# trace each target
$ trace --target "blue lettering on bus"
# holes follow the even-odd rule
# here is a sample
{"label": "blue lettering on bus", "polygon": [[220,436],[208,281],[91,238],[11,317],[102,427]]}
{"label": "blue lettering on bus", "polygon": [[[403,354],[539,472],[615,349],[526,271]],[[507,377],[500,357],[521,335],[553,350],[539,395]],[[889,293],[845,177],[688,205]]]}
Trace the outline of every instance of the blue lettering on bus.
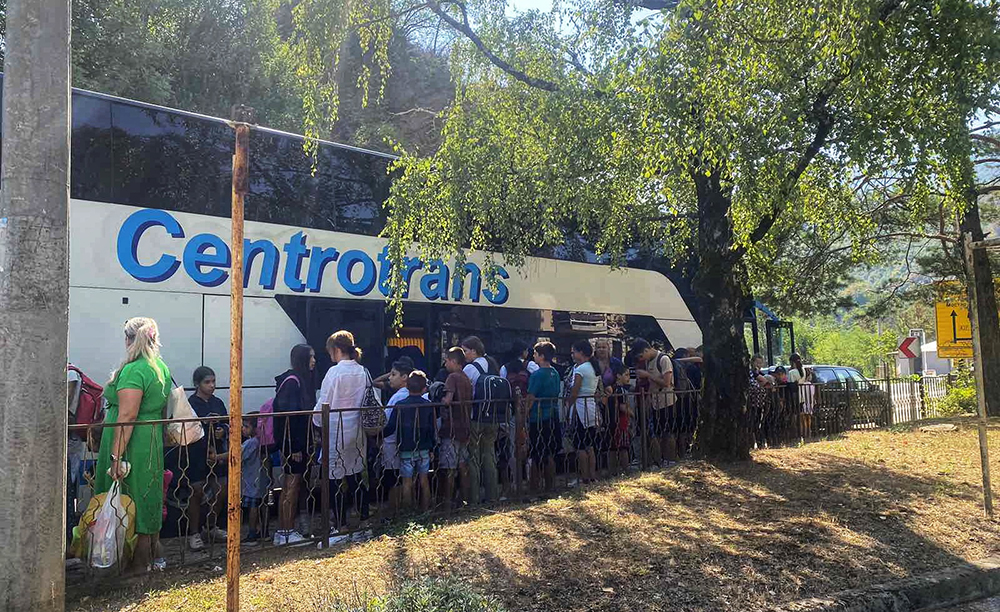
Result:
{"label": "blue lettering on bus", "polygon": [[[507,302],[509,295],[509,291],[505,283],[501,281],[497,281],[497,289],[496,294],[488,287],[483,290],[483,294],[489,302],[495,305],[501,305]],[[492,274],[502,279],[509,279],[509,273],[501,266],[494,266]]]}
{"label": "blue lettering on bus", "polygon": [[284,245],[283,249],[288,255],[285,266],[284,281],[286,286],[291,290],[295,292],[302,292],[305,287],[300,278],[302,260],[308,255],[308,251],[305,245],[305,237],[300,230],[292,236],[289,241]]}
{"label": "blue lettering on bus", "polygon": [[387,245],[381,250],[377,256],[379,264],[379,275],[378,286],[380,293],[384,296],[388,297],[390,291],[389,284],[392,267],[389,257],[389,249]]}
{"label": "blue lettering on bus", "polygon": [[[349,250],[341,256],[338,265],[338,280],[342,287],[349,293],[356,296],[365,296],[374,288],[376,281],[376,267],[374,262],[368,254],[359,250]],[[352,270],[356,264],[361,264],[363,269],[359,281],[352,281]]]}
{"label": "blue lettering on bus", "polygon": [[469,297],[474,304],[480,302],[480,294],[482,281],[481,274],[479,267],[472,263],[466,263],[464,267],[465,271],[464,277],[460,272],[456,272],[453,279],[452,299],[455,301],[462,301],[464,286],[467,279],[470,281]]}
{"label": "blue lettering on bus", "polygon": [[439,258],[430,262],[427,267],[427,272],[423,275],[420,285],[422,295],[427,299],[433,301],[439,300],[443,301],[447,301],[448,296],[449,276],[449,269]]}
{"label": "blue lettering on bus", "polygon": [[[183,259],[185,270],[192,279],[199,284],[206,287],[213,287],[223,284],[228,278],[228,272],[219,268],[229,268],[231,264],[231,254],[228,246],[219,236],[205,233],[194,236],[190,239],[184,250]],[[207,270],[202,270],[203,266],[212,266]],[[210,253],[208,249],[212,249],[215,251]]]}
{"label": "blue lettering on bus", "polygon": [[161,282],[170,278],[180,266],[180,261],[171,255],[163,254],[153,265],[143,265],[139,263],[137,254],[139,241],[146,230],[155,226],[162,226],[172,238],[184,238],[183,230],[175,218],[165,211],[153,209],[146,209],[134,213],[125,221],[120,229],[117,241],[117,256],[124,270],[139,281],[151,283]]}
{"label": "blue lettering on bus", "polygon": [[313,293],[317,293],[321,292],[322,276],[327,263],[338,260],[339,252],[334,248],[329,248],[313,247],[310,257],[310,266],[306,285],[309,291]]}
{"label": "blue lettering on bus", "polygon": [[273,290],[276,283],[279,255],[277,247],[270,240],[256,240],[244,239],[244,288],[249,287],[253,263],[259,255],[263,255],[263,262],[261,266],[260,279],[259,283],[264,289]]}
{"label": "blue lettering on bus", "polygon": [[[131,214],[122,225],[117,236],[117,256],[123,269],[139,281],[153,283],[169,280],[183,264],[184,270],[193,281],[204,287],[216,287],[228,280],[232,254],[225,240],[214,234],[204,233],[193,236],[184,247],[180,259],[170,253],[162,253],[154,264],[142,265],[138,259],[139,243],[146,231],[155,226],[162,227],[171,238],[185,238],[185,233],[177,219],[165,210],[145,209]],[[369,295],[377,286],[381,295],[388,295],[392,269],[388,247],[383,248],[374,259],[362,250],[349,250],[341,254],[336,248],[307,245],[307,236],[299,230],[279,249],[286,254],[283,282],[290,291],[320,293],[327,263],[337,262],[337,283],[351,295],[362,297]],[[483,286],[483,273],[475,263],[464,263],[464,276],[468,277],[468,285],[459,273],[454,274],[442,260],[436,259],[425,265],[419,258],[404,257],[403,262],[404,298],[408,296],[415,274],[420,270],[419,285],[421,295],[429,301],[447,301],[450,293],[452,301],[461,301],[466,298],[477,304],[483,296],[492,304],[503,305],[509,300],[509,290],[503,280],[497,280],[495,291]],[[261,270],[256,282],[263,290],[275,289],[281,254],[274,242],[264,239],[256,240],[244,239],[244,286],[249,288],[255,261]],[[496,266],[488,273],[499,279],[510,279],[504,267]],[[309,259],[307,279],[301,280],[304,259]],[[360,277],[354,280],[356,266],[362,266]]]}

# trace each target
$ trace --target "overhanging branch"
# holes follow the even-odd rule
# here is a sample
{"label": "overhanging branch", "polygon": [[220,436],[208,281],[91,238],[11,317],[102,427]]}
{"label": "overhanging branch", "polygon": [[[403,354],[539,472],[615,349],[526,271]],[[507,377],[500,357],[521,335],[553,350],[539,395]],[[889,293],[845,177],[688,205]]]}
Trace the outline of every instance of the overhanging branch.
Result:
{"label": "overhanging branch", "polygon": [[552,81],[531,76],[516,68],[494,53],[474,31],[469,22],[466,8],[463,2],[455,0],[444,0],[444,2],[456,6],[461,14],[461,20],[456,19],[443,9],[440,2],[433,1],[428,3],[429,8],[447,24],[470,40],[491,63],[517,80],[532,87],[553,93],[559,89],[558,84]]}

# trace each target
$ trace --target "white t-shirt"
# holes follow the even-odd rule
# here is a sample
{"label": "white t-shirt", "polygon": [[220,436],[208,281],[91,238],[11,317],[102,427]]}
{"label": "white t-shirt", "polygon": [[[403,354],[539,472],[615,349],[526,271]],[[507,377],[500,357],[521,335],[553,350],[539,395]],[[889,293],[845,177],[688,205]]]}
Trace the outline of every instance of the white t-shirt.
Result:
{"label": "white t-shirt", "polygon": [[[529,360],[526,364],[526,369],[529,375],[536,371],[540,369],[539,365],[533,361]],[[507,370],[505,365],[500,368],[499,375],[503,378],[507,378]]]}
{"label": "white t-shirt", "polygon": [[[481,374],[478,369],[471,363],[463,367],[463,372],[470,380],[474,388]],[[482,367],[483,373],[487,373],[489,369],[489,361],[484,357],[479,357],[472,363],[477,363]]]}
{"label": "white t-shirt", "polygon": [[[399,463],[397,439],[398,429],[390,435],[383,438],[382,457],[383,466],[389,469],[399,469]],[[404,387],[396,391],[389,400],[385,412],[387,422],[391,417],[395,404],[409,396],[409,391]]]}
{"label": "white t-shirt", "polygon": [[363,367],[354,360],[343,360],[329,369],[323,381],[313,420],[314,425],[321,427],[321,406],[324,402],[329,404],[331,409],[329,417],[330,435],[329,450],[330,454],[329,469],[329,479],[338,479],[360,472],[364,467],[364,459],[366,455],[367,439],[361,426],[361,406],[368,383],[368,375]]}
{"label": "white t-shirt", "polygon": [[599,379],[591,363],[587,361],[574,367],[573,374],[575,386],[575,377],[579,376],[581,380],[581,385],[575,405],[577,416],[584,427],[594,427],[599,426],[597,404],[595,395]]}

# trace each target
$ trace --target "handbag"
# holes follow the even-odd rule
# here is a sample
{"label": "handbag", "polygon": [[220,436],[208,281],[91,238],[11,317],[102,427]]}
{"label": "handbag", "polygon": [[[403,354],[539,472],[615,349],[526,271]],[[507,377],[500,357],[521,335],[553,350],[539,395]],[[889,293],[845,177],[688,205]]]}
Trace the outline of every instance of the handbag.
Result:
{"label": "handbag", "polygon": [[[187,446],[202,439],[205,435],[203,425],[197,421],[168,423],[165,429],[165,445],[170,446]],[[184,389],[180,387],[172,380],[174,386],[168,398],[166,409],[165,419],[178,420],[198,418],[190,404]]]}
{"label": "handbag", "polygon": [[361,407],[361,424],[365,434],[369,436],[376,436],[381,433],[386,424],[386,416],[380,400],[375,390],[373,381],[369,371],[365,369],[367,381]]}

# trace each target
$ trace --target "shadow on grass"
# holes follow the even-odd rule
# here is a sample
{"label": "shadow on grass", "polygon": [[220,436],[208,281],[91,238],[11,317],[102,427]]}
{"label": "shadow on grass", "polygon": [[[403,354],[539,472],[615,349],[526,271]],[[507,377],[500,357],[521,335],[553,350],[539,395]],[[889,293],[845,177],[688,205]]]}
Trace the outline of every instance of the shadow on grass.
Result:
{"label": "shadow on grass", "polygon": [[[512,610],[748,610],[792,599],[866,585],[961,562],[962,558],[937,543],[926,531],[928,520],[915,520],[933,498],[943,493],[957,503],[975,505],[979,492],[974,488],[945,478],[907,474],[820,452],[785,457],[777,451],[762,461],[721,467],[693,461],[668,471],[615,479],[545,504],[505,506],[502,512],[483,510],[433,520],[441,527],[393,538],[390,549],[380,549],[389,582],[430,576],[456,578],[500,599]],[[255,570],[279,566],[289,561],[331,556],[314,548],[264,553],[252,561]],[[156,589],[214,579],[219,575],[154,580]],[[975,529],[975,518],[953,513],[950,520]],[[148,582],[126,590],[137,595],[150,589]],[[944,520],[940,529],[955,529]]]}

